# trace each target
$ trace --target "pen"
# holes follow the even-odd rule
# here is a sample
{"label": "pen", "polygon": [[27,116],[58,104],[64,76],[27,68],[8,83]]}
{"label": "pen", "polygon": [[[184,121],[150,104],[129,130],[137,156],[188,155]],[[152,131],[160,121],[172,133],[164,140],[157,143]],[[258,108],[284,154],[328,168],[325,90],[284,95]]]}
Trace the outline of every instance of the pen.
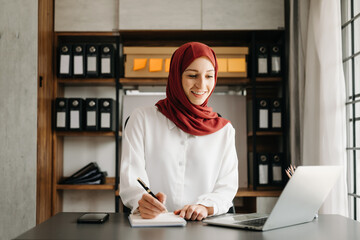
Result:
{"label": "pen", "polygon": [[154,194],[146,185],[138,176],[137,180],[144,189],[152,196],[158,200],[159,200]]}

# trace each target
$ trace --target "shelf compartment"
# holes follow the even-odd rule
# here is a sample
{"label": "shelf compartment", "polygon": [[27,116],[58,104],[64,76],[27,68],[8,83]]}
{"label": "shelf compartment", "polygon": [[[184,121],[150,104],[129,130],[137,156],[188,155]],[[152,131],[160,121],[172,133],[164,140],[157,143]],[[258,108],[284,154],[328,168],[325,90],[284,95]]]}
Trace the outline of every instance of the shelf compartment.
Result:
{"label": "shelf compartment", "polygon": [[115,190],[115,179],[114,177],[113,177],[106,178],[105,183],[106,184],[56,184],[56,189],[59,190]]}
{"label": "shelf compartment", "polygon": [[59,136],[106,136],[113,137],[115,136],[115,132],[109,131],[103,131],[105,132],[99,131],[56,131],[56,135]]}

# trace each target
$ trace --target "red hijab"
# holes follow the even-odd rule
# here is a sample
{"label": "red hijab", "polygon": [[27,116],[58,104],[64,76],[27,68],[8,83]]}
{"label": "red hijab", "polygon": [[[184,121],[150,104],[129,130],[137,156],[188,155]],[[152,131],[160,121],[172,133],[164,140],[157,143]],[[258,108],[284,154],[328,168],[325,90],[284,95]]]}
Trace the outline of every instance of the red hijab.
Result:
{"label": "red hijab", "polygon": [[[166,90],[166,98],[156,103],[158,110],[174,123],[174,124],[185,132],[194,135],[201,136],[213,133],[223,128],[229,121],[221,117],[219,117],[217,113],[212,111],[212,108],[207,106],[208,99],[214,90],[217,79],[218,66],[215,53],[211,48],[204,44],[197,42],[189,42],[179,47],[173,54],[171,59],[170,68]],[[214,67],[215,71],[215,82],[214,87],[209,96],[202,105],[195,105],[190,102],[186,96],[182,86],[182,74],[189,65],[196,59],[205,56],[210,60]]]}

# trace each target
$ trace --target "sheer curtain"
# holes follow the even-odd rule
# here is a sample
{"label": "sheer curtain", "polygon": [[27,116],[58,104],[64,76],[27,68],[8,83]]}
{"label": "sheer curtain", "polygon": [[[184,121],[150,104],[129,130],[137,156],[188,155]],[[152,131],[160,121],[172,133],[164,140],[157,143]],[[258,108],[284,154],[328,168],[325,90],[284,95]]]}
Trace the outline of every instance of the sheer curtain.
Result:
{"label": "sheer curtain", "polygon": [[290,0],[290,73],[289,77],[290,105],[290,127],[292,163],[296,165],[343,165],[343,173],[340,179],[321,208],[320,213],[332,213],[347,216],[346,159],[346,131],[345,98],[345,86],[342,63],[340,0]]}

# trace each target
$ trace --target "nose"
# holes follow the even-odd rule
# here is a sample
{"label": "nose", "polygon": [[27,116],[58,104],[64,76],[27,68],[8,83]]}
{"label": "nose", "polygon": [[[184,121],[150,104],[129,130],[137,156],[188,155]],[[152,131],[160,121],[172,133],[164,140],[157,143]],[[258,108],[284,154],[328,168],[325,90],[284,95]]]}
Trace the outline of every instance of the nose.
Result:
{"label": "nose", "polygon": [[197,81],[196,82],[196,87],[200,89],[205,89],[206,84],[206,80],[205,75],[200,75]]}

